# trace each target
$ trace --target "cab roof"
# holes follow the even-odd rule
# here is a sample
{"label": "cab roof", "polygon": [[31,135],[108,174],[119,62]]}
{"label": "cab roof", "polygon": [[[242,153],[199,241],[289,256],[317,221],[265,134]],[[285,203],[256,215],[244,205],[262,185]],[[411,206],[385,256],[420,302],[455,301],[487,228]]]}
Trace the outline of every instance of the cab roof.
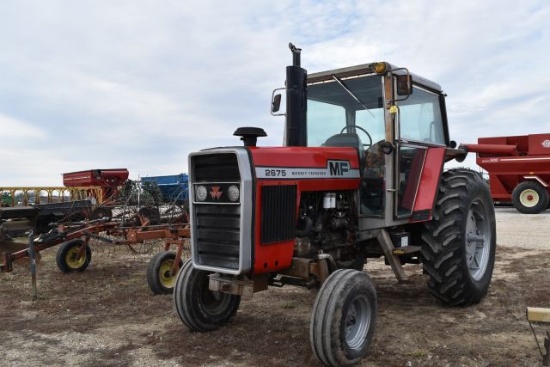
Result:
{"label": "cab roof", "polygon": [[[378,63],[370,63],[368,64],[364,64],[325,71],[309,74],[307,78],[307,83],[311,84],[328,81],[333,81],[333,76],[344,79],[352,77],[356,77],[377,74],[374,70],[373,65]],[[442,93],[442,89],[440,85],[432,81],[415,74],[408,72],[412,77],[413,83],[427,88],[435,92]],[[406,73],[406,69],[398,67],[389,63],[385,63],[389,66],[388,70],[393,72],[394,74],[401,75]]]}

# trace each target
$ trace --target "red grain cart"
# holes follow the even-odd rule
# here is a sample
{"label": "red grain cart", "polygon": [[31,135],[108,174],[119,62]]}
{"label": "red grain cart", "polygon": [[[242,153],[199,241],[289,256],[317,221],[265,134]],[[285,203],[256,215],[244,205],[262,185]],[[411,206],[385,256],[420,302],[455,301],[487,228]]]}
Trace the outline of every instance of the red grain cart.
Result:
{"label": "red grain cart", "polygon": [[518,211],[527,214],[537,214],[547,209],[550,198],[550,134],[530,134],[532,135],[478,138],[478,145],[468,145],[469,151],[478,152],[476,160],[477,164],[488,172],[491,194],[494,201],[503,202],[511,202]]}

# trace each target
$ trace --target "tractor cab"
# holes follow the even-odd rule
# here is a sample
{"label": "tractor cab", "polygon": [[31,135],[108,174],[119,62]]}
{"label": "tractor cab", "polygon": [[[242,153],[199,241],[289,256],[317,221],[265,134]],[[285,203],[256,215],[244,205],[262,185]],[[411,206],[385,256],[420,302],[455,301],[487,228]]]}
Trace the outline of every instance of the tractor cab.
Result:
{"label": "tractor cab", "polygon": [[[399,68],[385,62],[378,62],[311,74],[306,77],[305,88],[306,103],[300,103],[301,94],[295,92],[301,85],[300,81],[292,82],[292,71],[287,71],[287,100],[286,113],[287,120],[286,139],[287,145],[299,145],[317,147],[349,146],[357,149],[361,168],[361,184],[359,188],[359,220],[361,229],[383,228],[390,225],[429,219],[435,190],[426,190],[430,194],[426,201],[418,195],[423,175],[435,183],[432,176],[439,176],[443,167],[426,166],[424,162],[438,154],[440,163],[447,146],[450,146],[443,92],[438,84],[412,74],[406,68]],[[277,111],[277,96],[274,100],[274,115],[283,115]],[[292,104],[292,97],[297,95],[298,101]],[[306,111],[294,111],[305,106]],[[299,64],[288,68],[299,68]],[[296,138],[292,134],[303,135]],[[300,50],[294,49],[295,55]]]}

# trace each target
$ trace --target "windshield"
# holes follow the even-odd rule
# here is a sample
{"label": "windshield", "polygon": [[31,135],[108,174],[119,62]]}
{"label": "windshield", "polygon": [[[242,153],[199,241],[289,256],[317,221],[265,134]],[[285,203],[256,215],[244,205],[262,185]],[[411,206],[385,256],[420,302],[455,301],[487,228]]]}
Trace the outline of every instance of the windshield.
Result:
{"label": "windshield", "polygon": [[[334,135],[347,132],[356,132],[363,143],[368,144],[384,139],[384,112],[383,107],[382,80],[380,76],[373,75],[356,78],[342,80],[343,85],[335,81],[308,85],[308,103],[307,116],[308,146],[322,146],[328,138]],[[360,129],[348,131],[344,128],[348,125],[355,125],[367,131],[370,137]]]}

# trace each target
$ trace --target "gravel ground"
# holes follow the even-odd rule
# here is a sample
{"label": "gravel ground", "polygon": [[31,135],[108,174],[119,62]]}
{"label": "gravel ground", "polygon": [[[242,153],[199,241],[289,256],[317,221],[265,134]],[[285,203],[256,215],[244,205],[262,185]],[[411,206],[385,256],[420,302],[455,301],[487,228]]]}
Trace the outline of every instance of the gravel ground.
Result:
{"label": "gravel ground", "polygon": [[[31,301],[29,264],[16,264],[12,273],[0,273],[0,366],[27,367],[43,366],[122,367],[167,366],[241,367],[250,366],[283,367],[293,366],[322,367],[311,351],[309,336],[310,317],[316,291],[290,286],[257,293],[251,301],[243,301],[235,319],[223,328],[209,333],[191,333],[174,314],[171,295],[153,296],[145,283],[145,268],[152,254],[136,256],[121,246],[95,247],[90,267],[84,272],[62,274],[55,264],[56,248],[44,250],[38,268],[38,300]],[[536,215],[523,215],[511,207],[496,207],[497,247],[495,270],[488,296],[476,306],[454,308],[441,305],[428,292],[420,265],[407,264],[406,271],[412,281],[399,284],[382,259],[372,259],[366,266],[376,285],[379,307],[375,335],[367,357],[358,365],[362,367],[455,367],[540,366],[541,356],[525,316],[525,306],[550,307],[548,288],[550,281],[550,242],[547,238],[550,211]],[[543,327],[537,329],[541,338]]]}
{"label": "gravel ground", "polygon": [[522,214],[512,207],[496,207],[497,235],[497,244],[500,246],[517,247],[524,248],[550,250],[550,210],[539,214],[532,215]]}

